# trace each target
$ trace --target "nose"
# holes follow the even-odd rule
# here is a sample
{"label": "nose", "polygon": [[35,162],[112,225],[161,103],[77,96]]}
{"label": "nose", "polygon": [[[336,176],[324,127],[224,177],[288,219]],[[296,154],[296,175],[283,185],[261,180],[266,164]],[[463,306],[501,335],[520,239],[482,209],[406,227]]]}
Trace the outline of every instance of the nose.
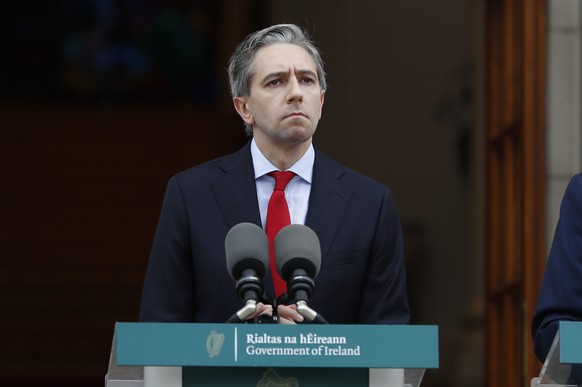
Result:
{"label": "nose", "polygon": [[298,79],[295,77],[291,77],[289,83],[288,82],[289,88],[289,92],[288,97],[287,99],[288,103],[297,102],[301,102],[302,100],[303,95],[301,87],[300,87]]}

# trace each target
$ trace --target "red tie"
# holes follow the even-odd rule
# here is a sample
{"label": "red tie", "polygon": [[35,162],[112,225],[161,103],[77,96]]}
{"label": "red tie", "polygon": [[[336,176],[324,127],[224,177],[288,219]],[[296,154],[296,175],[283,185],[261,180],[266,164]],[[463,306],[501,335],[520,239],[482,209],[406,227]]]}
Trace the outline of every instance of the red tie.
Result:
{"label": "red tie", "polygon": [[266,233],[268,237],[270,246],[270,266],[276,298],[280,296],[286,292],[286,283],[279,275],[277,271],[274,256],[274,251],[273,246],[275,237],[282,228],[290,224],[290,216],[284,190],[288,183],[296,175],[292,172],[286,172],[276,171],[268,174],[275,178],[275,187],[268,204],[266,223]]}

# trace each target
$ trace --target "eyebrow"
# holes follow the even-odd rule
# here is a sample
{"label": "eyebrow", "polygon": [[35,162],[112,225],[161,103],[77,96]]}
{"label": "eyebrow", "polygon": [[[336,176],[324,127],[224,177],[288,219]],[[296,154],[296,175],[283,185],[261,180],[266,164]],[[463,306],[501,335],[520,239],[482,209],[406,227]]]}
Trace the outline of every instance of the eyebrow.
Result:
{"label": "eyebrow", "polygon": [[[266,82],[268,79],[277,78],[288,74],[288,71],[282,71],[278,72],[275,72],[267,74],[262,80],[262,82]],[[303,70],[299,70],[295,72],[299,75],[309,75],[315,78],[316,79],[318,79],[317,75],[314,71],[307,69]]]}

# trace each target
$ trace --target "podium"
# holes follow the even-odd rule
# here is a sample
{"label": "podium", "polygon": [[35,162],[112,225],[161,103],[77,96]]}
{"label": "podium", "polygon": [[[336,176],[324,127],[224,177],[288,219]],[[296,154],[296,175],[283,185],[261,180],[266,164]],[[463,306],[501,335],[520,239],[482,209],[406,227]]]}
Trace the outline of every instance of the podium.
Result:
{"label": "podium", "polygon": [[582,322],[569,322],[563,321],[559,323],[559,328],[543,366],[539,376],[531,381],[531,387],[571,387],[582,386]]}
{"label": "podium", "polygon": [[313,325],[160,323],[116,323],[109,366],[105,381],[105,387],[178,386],[262,386],[303,387],[329,385],[338,386],[396,386],[419,387],[426,368],[438,368],[438,326],[392,325]]}

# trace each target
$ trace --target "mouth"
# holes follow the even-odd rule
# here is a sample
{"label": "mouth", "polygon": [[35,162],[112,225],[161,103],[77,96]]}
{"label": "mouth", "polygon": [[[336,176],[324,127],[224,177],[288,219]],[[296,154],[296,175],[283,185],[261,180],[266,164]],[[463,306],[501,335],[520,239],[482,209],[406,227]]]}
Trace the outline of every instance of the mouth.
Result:
{"label": "mouth", "polygon": [[292,112],[284,116],[284,118],[290,118],[303,117],[307,118],[307,115],[299,111],[294,111],[296,112]]}

